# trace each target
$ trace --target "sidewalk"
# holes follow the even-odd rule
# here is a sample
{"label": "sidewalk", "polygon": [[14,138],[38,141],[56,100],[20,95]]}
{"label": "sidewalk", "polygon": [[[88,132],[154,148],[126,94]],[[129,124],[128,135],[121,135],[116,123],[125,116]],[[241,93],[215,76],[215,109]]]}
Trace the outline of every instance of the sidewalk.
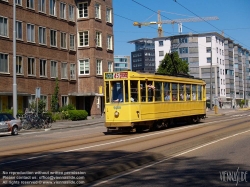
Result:
{"label": "sidewalk", "polygon": [[65,122],[65,120],[53,122],[52,125],[51,130],[54,130],[68,128],[72,128],[84,126],[88,126],[100,123],[104,123],[105,117],[104,119],[104,115],[103,117],[91,119],[76,121],[66,120]]}

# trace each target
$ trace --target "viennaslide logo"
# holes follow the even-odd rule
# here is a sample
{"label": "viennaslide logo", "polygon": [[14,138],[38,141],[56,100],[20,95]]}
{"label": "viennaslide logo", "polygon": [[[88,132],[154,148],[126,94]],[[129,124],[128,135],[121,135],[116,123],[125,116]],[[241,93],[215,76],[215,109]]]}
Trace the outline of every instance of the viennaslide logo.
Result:
{"label": "viennaslide logo", "polygon": [[235,171],[223,171],[219,172],[220,174],[220,180],[223,182],[235,182],[237,187],[238,183],[247,182],[248,182],[247,179],[247,173],[248,175],[247,171],[240,171],[238,166],[238,169]]}

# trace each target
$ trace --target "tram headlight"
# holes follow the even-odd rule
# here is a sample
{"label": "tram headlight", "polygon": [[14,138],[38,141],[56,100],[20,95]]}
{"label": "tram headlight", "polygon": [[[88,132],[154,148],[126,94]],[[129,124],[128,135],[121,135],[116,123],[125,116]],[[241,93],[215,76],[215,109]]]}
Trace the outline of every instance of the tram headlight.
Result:
{"label": "tram headlight", "polygon": [[119,116],[119,112],[117,111],[115,111],[114,116],[117,118]]}

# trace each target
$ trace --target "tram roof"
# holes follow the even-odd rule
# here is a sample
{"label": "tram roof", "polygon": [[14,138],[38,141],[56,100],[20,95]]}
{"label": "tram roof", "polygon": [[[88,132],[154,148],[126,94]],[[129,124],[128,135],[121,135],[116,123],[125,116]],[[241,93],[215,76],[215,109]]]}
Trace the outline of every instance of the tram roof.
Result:
{"label": "tram roof", "polygon": [[137,71],[133,71],[127,70],[129,71],[111,72],[104,72],[107,74],[113,74],[112,77],[114,78],[107,78],[105,75],[105,79],[111,79],[115,80],[124,79],[130,79],[134,77],[140,79],[150,79],[148,78],[155,79],[164,79],[164,77],[165,77],[171,80],[172,79],[184,80],[182,81],[186,80],[184,79],[191,81],[197,81],[201,83],[200,81],[204,82],[205,84],[205,81],[200,78],[197,78],[193,76],[185,74],[168,75],[164,74],[154,73]]}

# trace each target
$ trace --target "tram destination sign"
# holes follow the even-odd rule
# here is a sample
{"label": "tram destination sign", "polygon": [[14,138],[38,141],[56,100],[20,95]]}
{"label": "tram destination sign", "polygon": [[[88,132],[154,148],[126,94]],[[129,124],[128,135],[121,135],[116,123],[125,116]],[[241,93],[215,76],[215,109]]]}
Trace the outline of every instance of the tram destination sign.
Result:
{"label": "tram destination sign", "polygon": [[105,79],[127,79],[128,77],[128,72],[118,72],[116,73],[106,73],[105,75]]}

